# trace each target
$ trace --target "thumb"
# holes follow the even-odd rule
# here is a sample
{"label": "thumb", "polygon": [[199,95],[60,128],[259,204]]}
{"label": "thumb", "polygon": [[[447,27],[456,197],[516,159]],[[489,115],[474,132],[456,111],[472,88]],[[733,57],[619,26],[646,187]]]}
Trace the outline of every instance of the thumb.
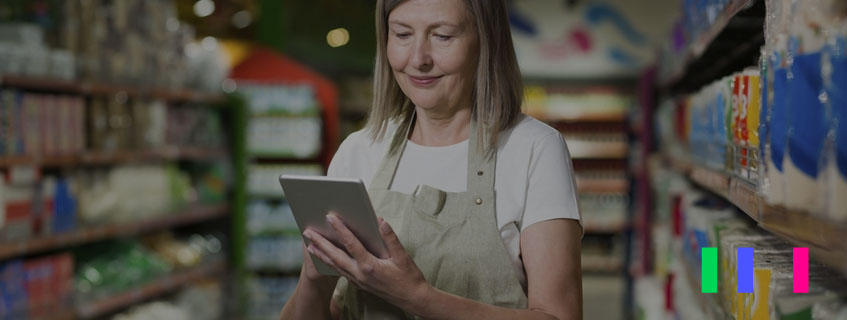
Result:
{"label": "thumb", "polygon": [[386,246],[388,252],[391,257],[395,257],[400,256],[405,253],[405,250],[397,236],[388,222],[382,221],[379,228],[384,242]]}

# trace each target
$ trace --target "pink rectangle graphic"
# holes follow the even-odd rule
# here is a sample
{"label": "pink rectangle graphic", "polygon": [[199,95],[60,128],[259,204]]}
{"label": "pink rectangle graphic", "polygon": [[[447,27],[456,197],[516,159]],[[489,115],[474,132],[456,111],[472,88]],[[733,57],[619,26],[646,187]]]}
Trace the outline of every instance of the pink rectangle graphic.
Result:
{"label": "pink rectangle graphic", "polygon": [[808,260],[808,248],[802,247],[795,247],[793,250],[793,293],[808,293],[809,289],[808,283],[809,279],[808,269],[809,265]]}

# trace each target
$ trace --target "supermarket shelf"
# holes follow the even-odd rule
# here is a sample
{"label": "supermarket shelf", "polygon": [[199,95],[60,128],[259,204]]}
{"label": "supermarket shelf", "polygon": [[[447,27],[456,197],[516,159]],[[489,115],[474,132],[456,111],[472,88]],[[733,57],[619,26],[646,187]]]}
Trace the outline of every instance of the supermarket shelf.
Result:
{"label": "supermarket shelf", "polygon": [[612,193],[614,194],[629,193],[629,182],[625,179],[603,179],[581,178],[577,177],[576,184],[577,182],[577,189],[578,193]]}
{"label": "supermarket shelf", "polygon": [[803,247],[808,247],[812,258],[847,275],[847,243],[844,238],[847,233],[847,223],[835,223],[812,213],[786,209],[782,207],[769,205],[756,191],[755,187],[744,181],[730,176],[724,173],[696,165],[690,165],[691,169],[688,175],[693,182],[726,199],[758,223],[760,227],[783,238],[796,246]]}
{"label": "supermarket shelf", "polygon": [[629,110],[625,110],[618,112],[582,112],[565,115],[551,116],[531,115],[543,121],[549,123],[553,126],[558,123],[609,123],[626,122]]}
{"label": "supermarket shelf", "polygon": [[111,238],[124,237],[196,223],[224,216],[229,212],[229,205],[225,204],[209,205],[190,205],[183,209],[174,211],[157,217],[142,221],[108,224],[86,227],[65,233],[9,243],[0,243],[0,260],[51,250],[73,246]]}
{"label": "supermarket shelf", "polygon": [[615,256],[600,256],[584,255],[581,257],[582,265],[582,270],[587,272],[608,273],[622,272],[623,263],[623,259]]}
{"label": "supermarket shelf", "polygon": [[0,77],[0,87],[13,87],[27,90],[74,94],[101,96],[125,94],[129,97],[138,97],[159,99],[172,102],[215,103],[222,103],[225,99],[224,94],[212,93],[189,90],[173,90],[161,88],[142,88],[138,87],[113,85],[104,83],[75,81],[40,77],[14,76],[7,75]]}
{"label": "supermarket shelf", "polygon": [[627,230],[630,225],[625,221],[618,222],[614,223],[593,223],[586,221],[584,225],[584,234],[618,234],[623,232]]}
{"label": "supermarket shelf", "polygon": [[62,155],[41,157],[33,156],[16,156],[0,157],[0,167],[21,166],[66,167],[92,165],[102,165],[132,162],[141,162],[171,160],[211,160],[221,158],[227,154],[225,151],[213,149],[185,148],[163,148],[158,150],[142,151],[87,152],[79,154]]}
{"label": "supermarket shelf", "polygon": [[212,277],[220,274],[225,271],[225,263],[221,260],[213,263],[204,263],[190,269],[179,271],[146,285],[88,304],[83,305],[77,308],[77,318],[82,319],[89,319],[103,316],[107,314],[155,297],[162,295],[196,281]]}
{"label": "supermarket shelf", "polygon": [[566,140],[566,141],[570,154],[573,159],[623,159],[627,158],[628,152],[628,146],[626,142],[615,142],[589,141],[574,139]]}
{"label": "supermarket shelf", "polygon": [[[748,65],[755,65],[755,57],[758,53],[758,49],[764,42],[763,26],[764,22],[764,1],[756,0],[730,0],[726,7],[718,15],[713,25],[699,35],[683,53],[684,57],[682,62],[675,66],[666,78],[660,80],[659,87],[666,90],[679,87],[692,88],[699,87],[701,82],[708,82],[719,77],[728,70],[738,70]],[[724,44],[721,40],[728,40]]]}

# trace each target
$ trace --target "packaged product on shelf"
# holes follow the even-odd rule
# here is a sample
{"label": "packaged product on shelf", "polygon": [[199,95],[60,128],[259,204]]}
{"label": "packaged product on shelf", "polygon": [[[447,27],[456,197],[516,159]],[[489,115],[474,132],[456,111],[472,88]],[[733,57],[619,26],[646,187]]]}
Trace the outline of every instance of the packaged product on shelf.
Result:
{"label": "packaged product on shelf", "polygon": [[278,319],[280,311],[287,301],[291,296],[296,288],[298,280],[298,277],[254,277],[249,279],[247,285],[249,298],[248,301],[248,311],[247,318],[253,320],[265,320]]}
{"label": "packaged product on shelf", "polygon": [[831,319],[832,320],[847,320],[847,302],[836,300],[826,301],[816,302],[812,309],[812,319],[817,320]]}
{"label": "packaged product on shelf", "polygon": [[171,272],[172,267],[159,257],[135,241],[131,240],[112,241],[79,248],[75,251],[76,263],[74,286],[76,304],[83,304],[107,296],[122,293],[137,288]]}
{"label": "packaged product on shelf", "polygon": [[248,152],[255,155],[279,157],[304,158],[310,158],[317,157],[322,147],[322,119],[318,117],[257,116],[250,119],[247,132]]}
{"label": "packaged product on shelf", "polygon": [[788,208],[805,210],[811,212],[823,213],[823,206],[819,201],[817,180],[820,176],[820,162],[827,129],[826,113],[820,96],[823,92],[823,79],[821,71],[822,52],[827,40],[821,27],[826,25],[830,13],[830,1],[797,1],[795,5],[791,23],[788,65],[789,74],[787,99],[788,107],[788,159],[785,163],[785,177],[790,183],[786,184],[785,204]]}
{"label": "packaged product on shelf", "polygon": [[[830,129],[824,163],[825,192],[820,193],[826,197],[823,201],[826,205],[829,218],[839,222],[844,222],[847,218],[847,197],[842,196],[847,194],[847,19],[842,18],[840,22],[834,23],[828,32],[829,38],[824,64],[829,66],[824,74],[824,83],[826,91],[828,107],[831,116],[829,121]],[[845,8],[841,8],[842,13]]]}
{"label": "packaged product on shelf", "polygon": [[251,115],[276,115],[299,116],[318,116],[321,112],[315,96],[314,88],[310,85],[283,85],[252,83],[245,84],[239,84],[238,89],[239,93],[243,94],[247,100]]}
{"label": "packaged product on shelf", "polygon": [[605,194],[601,193],[597,194],[593,193],[581,193],[579,196],[579,206],[584,218],[584,224],[594,226],[617,226],[622,224],[626,221],[629,198],[626,194],[619,194],[611,193]]}
{"label": "packaged product on shelf", "polygon": [[280,234],[299,235],[299,230],[294,219],[291,209],[287,202],[283,202],[278,204],[269,203],[268,201],[252,201],[247,209],[247,232],[252,235],[273,234]]}
{"label": "packaged product on shelf", "polygon": [[189,311],[174,304],[169,302],[160,301],[156,301],[134,307],[128,311],[114,316],[111,320],[135,320],[158,319],[181,320],[187,320],[196,319]]}
{"label": "packaged product on shelf", "polygon": [[71,285],[73,278],[73,257],[68,253],[31,259],[24,262],[25,284],[29,309],[28,316],[32,318],[55,316],[57,311],[68,308],[72,292]]}
{"label": "packaged product on shelf", "polygon": [[167,213],[176,207],[186,204],[195,200],[196,196],[187,173],[179,171],[174,165],[129,165],[116,167],[109,169],[80,171],[76,172],[73,179],[78,193],[79,205],[79,217],[87,223],[113,221],[137,221]]}
{"label": "packaged product on shelf", "polygon": [[247,265],[250,270],[265,270],[289,272],[299,270],[303,262],[302,240],[299,233],[295,235],[259,236],[250,237],[247,250]]}
{"label": "packaged product on shelf", "polygon": [[283,195],[278,178],[282,174],[305,175],[324,175],[324,168],[318,164],[253,164],[248,167],[247,178],[247,191],[250,195],[278,197]]}
{"label": "packaged product on shelf", "polygon": [[0,266],[0,317],[7,319],[21,319],[26,318],[28,305],[26,287],[25,285],[26,281],[25,271],[23,262],[19,260],[4,261]]}
{"label": "packaged product on shelf", "polygon": [[792,15],[792,0],[773,0],[768,3],[768,26],[765,47],[767,51],[767,60],[770,67],[768,73],[768,84],[769,92],[767,98],[768,119],[767,123],[767,142],[765,150],[765,168],[766,175],[761,191],[767,203],[774,205],[781,205],[785,204],[786,182],[784,167],[787,158],[786,151],[789,118],[787,101],[788,97],[788,71],[787,67],[789,39],[789,28]]}

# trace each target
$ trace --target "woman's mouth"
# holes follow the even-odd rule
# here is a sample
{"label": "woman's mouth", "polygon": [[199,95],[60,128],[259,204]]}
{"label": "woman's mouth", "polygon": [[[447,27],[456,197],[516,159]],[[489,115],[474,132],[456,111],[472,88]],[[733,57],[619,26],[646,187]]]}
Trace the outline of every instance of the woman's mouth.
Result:
{"label": "woman's mouth", "polygon": [[432,85],[436,82],[442,77],[440,76],[413,76],[409,75],[409,78],[413,85],[420,87],[428,87]]}

